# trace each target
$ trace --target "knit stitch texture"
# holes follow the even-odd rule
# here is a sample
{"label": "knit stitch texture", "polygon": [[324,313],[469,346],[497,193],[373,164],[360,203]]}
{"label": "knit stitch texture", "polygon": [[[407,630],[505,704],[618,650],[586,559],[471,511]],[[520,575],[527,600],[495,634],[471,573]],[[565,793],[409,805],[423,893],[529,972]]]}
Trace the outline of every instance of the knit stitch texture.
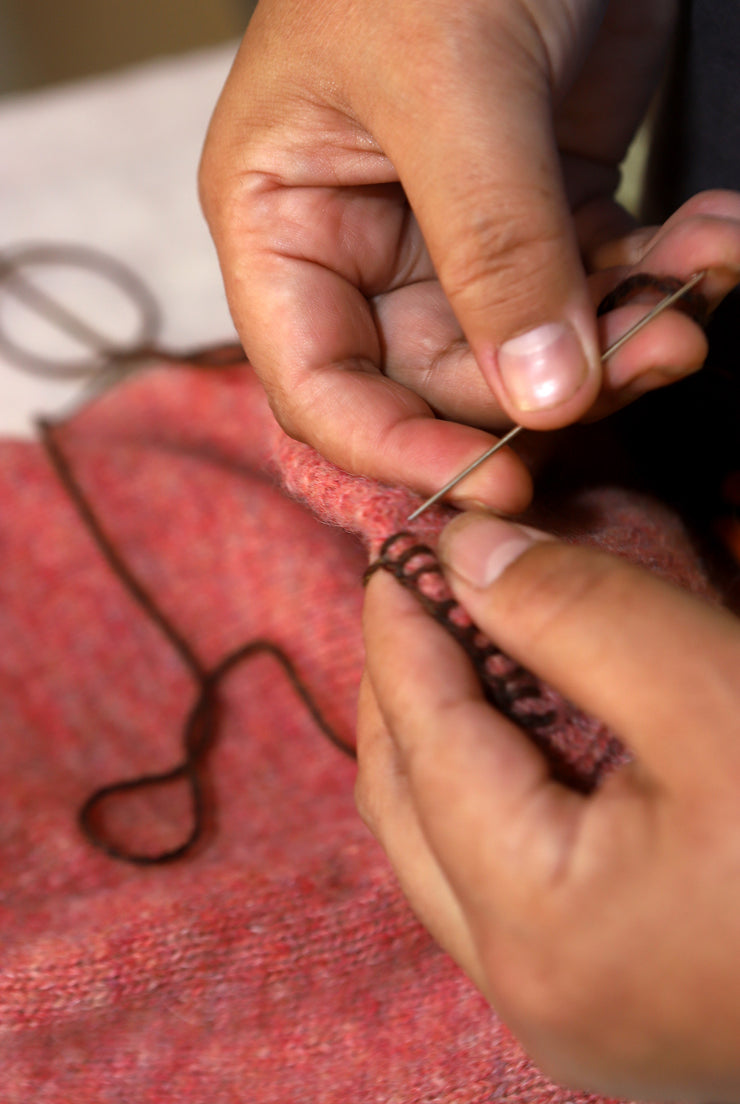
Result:
{"label": "knit stitch texture", "polygon": [[[220,735],[206,765],[211,816],[205,838],[187,858],[171,866],[140,868],[118,863],[92,848],[78,830],[74,812],[100,784],[168,767],[180,758],[179,733],[193,695],[192,681],[172,649],[109,570],[38,445],[8,441],[0,445],[0,803],[0,1101],[4,1104],[434,1104],[583,1104],[596,1098],[561,1090],[542,1077],[475,989],[413,919],[383,855],[354,812],[353,767],[319,732],[273,659],[261,656],[229,674],[222,699]],[[403,525],[412,496],[346,476],[277,430],[260,387],[248,368],[198,370],[183,366],[143,372],[103,397],[60,430],[60,439],[85,491],[124,559],[207,664],[256,636],[284,647],[333,728],[351,742],[362,659],[360,634],[361,574],[382,538]],[[590,488],[559,517],[570,536],[619,550],[706,595],[713,590],[679,522],[658,504],[614,487]],[[121,803],[115,828],[132,843],[171,842],[181,834],[186,799],[178,787]],[[418,529],[432,540],[447,512],[438,509]]]}

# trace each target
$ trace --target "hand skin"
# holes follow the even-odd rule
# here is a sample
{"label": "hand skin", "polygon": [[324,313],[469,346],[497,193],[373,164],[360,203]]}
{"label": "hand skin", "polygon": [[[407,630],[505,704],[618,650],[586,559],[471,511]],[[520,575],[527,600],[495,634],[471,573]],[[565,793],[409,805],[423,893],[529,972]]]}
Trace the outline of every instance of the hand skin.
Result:
{"label": "hand skin", "polygon": [[635,759],[610,775],[592,796],[582,796],[550,780],[544,759],[524,735],[483,700],[477,678],[459,647],[389,575],[379,571],[369,584],[365,615],[367,666],[361,693],[357,798],[362,815],[386,851],[413,909],[491,1002],[544,1072],[566,1085],[632,1099],[737,1102],[740,1091],[740,623],[729,614],[613,557],[557,542],[485,514],[459,516],[443,534],[440,554],[455,594],[476,621],[501,647],[621,735]]}
{"label": "hand skin", "polygon": [[[623,237],[632,224],[612,200],[618,167],[655,84],[676,17],[674,0],[376,0],[260,0],[212,120],[201,166],[201,196],[217,248],[234,321],[281,424],[346,470],[431,493],[485,449],[511,419],[542,430],[578,420],[601,394],[601,413],[632,396],[601,372],[593,290],[586,281],[604,242]],[[506,449],[452,497],[512,513],[526,506],[532,489],[525,467]],[[637,392],[664,382],[663,364],[671,363],[670,379],[694,370],[701,361],[701,337],[683,323],[672,345],[680,351],[656,364],[656,346],[638,346],[622,356],[622,371]],[[529,376],[526,364],[507,340],[545,326],[544,337],[561,334],[536,361],[540,410],[514,401]],[[665,249],[653,258],[644,232],[620,250],[632,259],[606,279],[610,287],[637,262],[661,274],[691,275],[692,256],[666,269]],[[733,266],[740,264],[737,201],[729,212],[711,215],[734,224]],[[716,259],[712,248],[699,248],[703,267]]]}

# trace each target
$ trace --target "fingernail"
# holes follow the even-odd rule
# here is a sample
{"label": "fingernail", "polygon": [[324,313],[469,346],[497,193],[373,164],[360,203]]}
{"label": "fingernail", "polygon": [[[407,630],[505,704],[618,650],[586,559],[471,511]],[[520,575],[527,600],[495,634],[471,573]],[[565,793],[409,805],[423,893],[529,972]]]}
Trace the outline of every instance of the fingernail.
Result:
{"label": "fingernail", "polygon": [[583,383],[587,374],[587,362],[580,342],[572,327],[562,323],[549,323],[509,340],[501,345],[498,352],[498,363],[501,379],[513,404],[523,412],[545,410],[558,406],[574,395]]}
{"label": "fingernail", "polygon": [[440,539],[439,552],[443,563],[470,585],[478,589],[485,588],[498,578],[509,565],[536,542],[538,537],[522,527],[488,515],[466,515],[451,523],[443,532]]}

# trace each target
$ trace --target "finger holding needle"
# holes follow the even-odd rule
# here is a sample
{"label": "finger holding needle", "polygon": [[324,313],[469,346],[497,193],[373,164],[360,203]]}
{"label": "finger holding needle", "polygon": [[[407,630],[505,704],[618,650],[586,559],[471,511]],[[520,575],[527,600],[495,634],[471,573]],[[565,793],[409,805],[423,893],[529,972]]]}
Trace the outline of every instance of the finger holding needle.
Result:
{"label": "finger holding needle", "polygon": [[[643,317],[607,348],[601,356],[602,365],[631,339],[654,319],[668,309],[697,286],[704,276],[705,272],[697,272],[678,288],[668,294]],[[412,522],[443,497],[483,463],[512,441],[525,427],[517,424],[511,429],[497,442],[470,464],[457,474],[433,495],[426,500],[408,516],[407,521]]]}

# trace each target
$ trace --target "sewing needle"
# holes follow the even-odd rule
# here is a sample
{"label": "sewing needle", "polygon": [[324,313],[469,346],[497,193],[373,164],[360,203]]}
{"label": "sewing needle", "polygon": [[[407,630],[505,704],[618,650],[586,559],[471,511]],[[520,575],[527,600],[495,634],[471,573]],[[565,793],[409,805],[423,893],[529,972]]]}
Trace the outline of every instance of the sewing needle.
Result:
{"label": "sewing needle", "polygon": [[[695,287],[706,274],[702,271],[695,274],[679,288],[665,297],[609,347],[604,352],[601,357],[602,365],[628,341],[660,314]],[[444,496],[468,475],[517,436],[526,427],[516,424],[502,438],[455,476],[439,490],[430,497],[408,516],[407,521],[412,522]]]}

